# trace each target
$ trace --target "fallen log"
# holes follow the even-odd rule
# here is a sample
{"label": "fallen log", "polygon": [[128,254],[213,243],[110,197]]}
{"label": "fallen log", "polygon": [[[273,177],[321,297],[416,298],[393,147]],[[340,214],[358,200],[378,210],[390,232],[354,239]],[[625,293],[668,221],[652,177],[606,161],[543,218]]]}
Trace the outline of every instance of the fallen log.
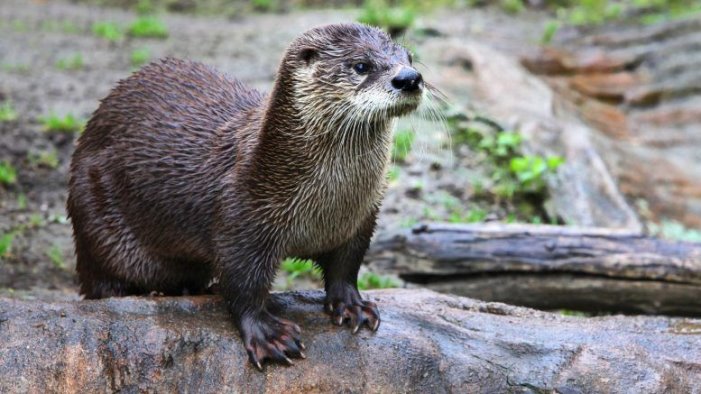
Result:
{"label": "fallen log", "polygon": [[545,309],[573,309],[597,312],[623,312],[701,316],[701,244],[666,241],[623,230],[533,225],[505,225],[504,224],[454,225],[431,224],[380,236],[374,243],[366,259],[374,271],[398,273],[403,280],[436,290],[486,300]]}
{"label": "fallen log", "polygon": [[356,335],[330,324],[321,307],[321,292],[282,293],[275,296],[286,309],[282,315],[301,324],[309,358],[297,361],[293,367],[269,365],[263,374],[247,364],[246,354],[219,297],[142,298],[134,297],[72,302],[43,302],[0,299],[0,392],[225,392],[530,392],[631,392],[701,392],[701,320],[675,318],[614,316],[593,318],[570,317],[495,303],[488,303],[421,290],[370,291],[364,295],[380,304],[384,322],[376,334],[365,330]]}

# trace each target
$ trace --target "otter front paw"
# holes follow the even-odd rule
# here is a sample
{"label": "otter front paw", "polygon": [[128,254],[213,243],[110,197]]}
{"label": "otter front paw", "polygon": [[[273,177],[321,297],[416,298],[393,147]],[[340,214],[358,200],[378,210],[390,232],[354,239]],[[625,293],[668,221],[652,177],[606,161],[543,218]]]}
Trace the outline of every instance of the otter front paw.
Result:
{"label": "otter front paw", "polygon": [[301,330],[298,325],[290,321],[276,317],[266,311],[255,315],[244,316],[241,320],[240,327],[242,338],[250,360],[262,372],[262,364],[266,359],[292,365],[291,358],[307,358],[303,352],[305,347],[300,338]]}
{"label": "otter front paw", "polygon": [[375,303],[362,300],[357,290],[349,286],[337,294],[327,294],[327,299],[325,305],[326,312],[331,315],[332,322],[338,326],[342,326],[344,322],[348,322],[354,334],[364,325],[374,331],[378,330],[380,323],[380,316],[379,311]]}

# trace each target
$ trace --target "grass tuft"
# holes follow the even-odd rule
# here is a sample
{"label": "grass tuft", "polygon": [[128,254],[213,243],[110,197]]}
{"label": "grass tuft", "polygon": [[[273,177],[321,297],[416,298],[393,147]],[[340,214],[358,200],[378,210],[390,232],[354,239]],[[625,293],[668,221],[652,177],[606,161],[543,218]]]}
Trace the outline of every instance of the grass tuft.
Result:
{"label": "grass tuft", "polygon": [[17,119],[17,113],[12,105],[11,101],[4,101],[0,106],[0,122],[7,122],[12,121]]}
{"label": "grass tuft", "polygon": [[131,24],[128,30],[128,34],[133,37],[142,38],[157,38],[164,39],[168,37],[169,33],[167,27],[163,21],[154,16],[148,15],[144,16],[141,16]]}
{"label": "grass tuft", "polygon": [[14,232],[10,232],[0,236],[0,257],[8,257],[11,252],[13,242],[16,234]]}
{"label": "grass tuft", "polygon": [[366,0],[363,5],[360,16],[358,18],[359,22],[385,29],[393,36],[398,36],[411,26],[414,22],[416,17],[416,11],[408,4],[397,6],[390,6],[388,2],[384,0]]}
{"label": "grass tuft", "polygon": [[120,26],[113,22],[95,22],[92,27],[93,33],[97,36],[110,42],[118,42],[124,40],[124,34]]}
{"label": "grass tuft", "polygon": [[145,64],[150,60],[151,56],[150,51],[146,48],[140,48],[132,51],[130,56],[132,67],[139,67]]}
{"label": "grass tuft", "polygon": [[56,67],[60,70],[78,70],[83,68],[84,64],[83,58],[82,54],[78,53],[67,57],[61,58],[56,62]]}
{"label": "grass tuft", "polygon": [[68,114],[61,116],[52,113],[52,114],[40,118],[45,131],[53,133],[81,133],[86,123],[83,120],[72,114]]}
{"label": "grass tuft", "polygon": [[28,153],[27,157],[30,164],[34,167],[43,167],[52,169],[56,169],[59,165],[59,161],[57,151],[54,149],[38,152],[32,152]]}
{"label": "grass tuft", "polygon": [[365,272],[359,276],[357,283],[359,290],[380,289],[390,288],[394,288],[398,287],[402,284],[394,278],[389,276],[380,275],[370,272]]}
{"label": "grass tuft", "polygon": [[403,130],[395,132],[393,143],[392,157],[394,161],[404,162],[406,158],[411,150],[415,135],[411,130]]}
{"label": "grass tuft", "polygon": [[11,163],[7,161],[0,162],[0,184],[9,185],[15,184],[17,181],[17,171]]}

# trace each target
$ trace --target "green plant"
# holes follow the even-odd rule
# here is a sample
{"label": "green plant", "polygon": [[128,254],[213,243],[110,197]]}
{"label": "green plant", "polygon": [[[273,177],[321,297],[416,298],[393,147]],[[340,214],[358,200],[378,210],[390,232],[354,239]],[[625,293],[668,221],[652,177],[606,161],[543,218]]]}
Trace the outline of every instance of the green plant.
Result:
{"label": "green plant", "polygon": [[131,62],[132,66],[137,67],[141,66],[149,61],[151,56],[150,51],[146,48],[141,48],[131,51]]}
{"label": "green plant", "polygon": [[510,167],[511,173],[515,176],[518,181],[520,188],[528,192],[536,192],[545,187],[544,181],[544,177],[547,173],[555,171],[560,166],[564,163],[564,158],[557,156],[553,156],[545,157],[528,155],[530,156],[522,156],[511,158],[510,163]]}
{"label": "green plant", "polygon": [[380,275],[370,272],[365,272],[358,277],[357,285],[359,290],[379,289],[390,288],[394,288],[398,287],[402,284],[393,277]]}
{"label": "green plant", "polygon": [[165,23],[156,17],[148,15],[150,16],[141,16],[128,27],[128,34],[133,37],[146,38],[167,38],[169,34]]}
{"label": "green plant", "polygon": [[476,207],[469,210],[464,214],[461,212],[452,212],[449,217],[448,221],[452,223],[478,223],[483,221],[487,218],[488,214],[486,210]]}
{"label": "green plant", "polygon": [[10,255],[13,242],[16,234],[14,232],[10,232],[0,236],[0,256],[7,257]]}
{"label": "green plant", "polygon": [[392,183],[397,181],[400,175],[400,170],[398,166],[394,165],[392,165],[388,171],[387,175],[387,179]]}
{"label": "green plant", "polygon": [[401,220],[400,225],[401,228],[412,228],[418,224],[419,222],[420,221],[416,218],[412,217],[406,217]]}
{"label": "green plant", "polygon": [[61,269],[65,269],[65,262],[62,250],[58,245],[54,244],[46,253],[47,256],[50,260],[55,268]]}
{"label": "green plant", "polygon": [[364,0],[362,11],[357,21],[386,29],[392,36],[396,36],[400,34],[413,24],[416,16],[416,12],[412,4],[408,2],[400,6],[390,6],[388,2],[384,0]]}
{"label": "green plant", "polygon": [[414,140],[414,133],[410,130],[401,130],[394,133],[392,156],[393,160],[403,162],[406,158],[411,150],[412,145]]}
{"label": "green plant", "polygon": [[151,0],[139,0],[136,5],[135,7],[137,14],[142,15],[149,15],[155,13],[156,9],[155,6]]}
{"label": "green plant", "polygon": [[12,164],[7,161],[0,162],[0,184],[9,185],[16,183],[17,179],[17,173],[16,169],[12,165]]}
{"label": "green plant", "polygon": [[27,207],[28,203],[26,194],[22,193],[19,193],[17,197],[17,208],[20,210],[25,210]]}
{"label": "green plant", "polygon": [[14,20],[12,23],[12,29],[17,32],[22,33],[28,32],[29,30],[28,24],[25,21],[21,20]]}
{"label": "green plant", "polygon": [[5,122],[12,121],[17,119],[17,114],[10,101],[4,101],[0,106],[0,122]]}
{"label": "green plant", "polygon": [[667,239],[690,242],[701,242],[701,229],[690,229],[684,226],[683,224],[676,221],[668,220],[664,220],[659,224],[652,223],[648,225],[649,230],[652,235],[659,236]]}
{"label": "green plant", "polygon": [[553,20],[546,23],[543,33],[541,37],[541,44],[547,44],[551,43],[553,38],[557,32],[561,27],[558,21]]}
{"label": "green plant", "polygon": [[22,74],[29,74],[31,70],[29,66],[30,65],[25,64],[15,63],[3,63],[1,67],[5,71],[9,73]]}
{"label": "green plant", "polygon": [[28,153],[28,159],[31,165],[35,167],[46,167],[52,169],[58,168],[59,162],[58,155],[55,149],[50,150],[37,152],[32,152]]}
{"label": "green plant", "polygon": [[562,316],[577,317],[589,317],[593,316],[593,314],[588,312],[574,310],[566,309],[562,309],[558,311]]}
{"label": "green plant", "polygon": [[85,121],[70,113],[62,116],[53,113],[40,118],[45,131],[49,132],[64,133],[71,133],[82,132],[85,125]]}
{"label": "green plant", "polygon": [[31,228],[37,228],[43,226],[45,223],[43,217],[40,213],[32,213],[29,218],[29,222],[28,227]]}
{"label": "green plant", "polygon": [[271,11],[272,10],[276,7],[276,0],[254,0],[250,3],[252,4],[254,9],[258,11],[267,12]]}
{"label": "green plant", "polygon": [[[507,220],[512,221],[516,218],[527,221],[553,222],[557,219],[548,217],[544,204],[548,197],[546,181],[564,163],[564,159],[558,156],[524,155],[521,147],[523,140],[519,133],[504,130],[495,122],[479,116],[470,117],[458,112],[448,115],[447,123],[456,144],[467,144],[473,151],[487,173],[487,177],[473,181],[473,197],[490,199],[504,211]],[[465,213],[458,209],[449,209],[451,221],[457,222],[470,221],[481,221],[486,218],[487,212],[478,208]]]}
{"label": "green plant", "polygon": [[123,40],[124,34],[120,26],[113,22],[95,22],[92,26],[93,33],[97,36],[110,42],[117,42]]}
{"label": "green plant", "polygon": [[67,57],[61,58],[56,62],[56,67],[61,70],[77,70],[81,69],[84,65],[82,54],[78,53]]}
{"label": "green plant", "polygon": [[316,268],[311,260],[300,259],[296,258],[287,258],[281,262],[281,270],[287,273],[288,282],[300,277],[307,277],[311,279],[317,280],[321,279],[321,272]]}
{"label": "green plant", "polygon": [[618,18],[621,14],[623,9],[621,4],[612,2],[608,0],[581,0],[578,5],[571,8],[567,13],[567,19],[571,24],[576,25],[599,24],[608,20]]}
{"label": "green plant", "polygon": [[63,224],[67,224],[69,221],[67,215],[53,214],[49,216],[48,221],[52,223]]}
{"label": "green plant", "polygon": [[522,12],[525,8],[524,4],[523,4],[522,0],[500,0],[499,3],[500,7],[506,12],[512,14],[516,14]]}
{"label": "green plant", "polygon": [[68,34],[76,34],[80,32],[79,27],[74,23],[70,21],[46,20],[41,23],[41,29],[47,31],[56,32],[60,32]]}

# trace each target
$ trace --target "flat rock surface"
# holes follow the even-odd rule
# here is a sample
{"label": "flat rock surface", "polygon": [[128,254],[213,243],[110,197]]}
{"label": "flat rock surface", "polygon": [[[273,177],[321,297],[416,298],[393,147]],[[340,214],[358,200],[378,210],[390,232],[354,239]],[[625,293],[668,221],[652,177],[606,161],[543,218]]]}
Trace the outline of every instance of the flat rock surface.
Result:
{"label": "flat rock surface", "polygon": [[701,320],[615,316],[592,318],[570,317],[425,291],[389,290],[366,292],[365,297],[379,303],[384,321],[376,334],[365,330],[356,335],[332,325],[321,311],[321,292],[279,293],[275,297],[284,310],[281,315],[299,322],[307,347],[307,359],[297,361],[293,367],[268,365],[262,374],[248,364],[244,350],[219,297],[127,298],[73,302],[46,302],[0,299],[0,392],[26,392],[40,388],[45,392],[136,392],[157,390],[165,392],[499,392],[622,393],[663,392],[701,393]]}

